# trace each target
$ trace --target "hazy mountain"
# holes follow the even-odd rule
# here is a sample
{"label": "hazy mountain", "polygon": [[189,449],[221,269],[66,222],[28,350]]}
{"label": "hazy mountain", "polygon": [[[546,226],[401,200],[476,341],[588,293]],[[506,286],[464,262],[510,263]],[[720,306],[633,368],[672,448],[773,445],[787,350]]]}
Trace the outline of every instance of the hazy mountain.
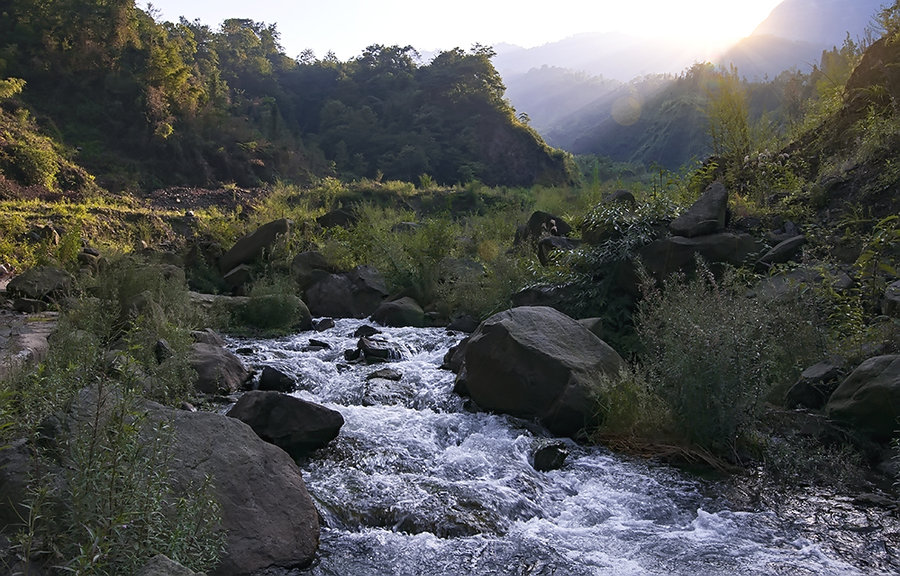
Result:
{"label": "hazy mountain", "polygon": [[674,41],[661,39],[653,40],[631,36],[616,32],[602,33],[585,33],[533,48],[524,48],[507,44],[499,44],[493,47],[497,53],[493,60],[494,65],[505,79],[543,66],[564,68],[596,76],[624,81],[647,74],[670,73],[680,72],[698,59],[698,54]]}
{"label": "hazy mountain", "polygon": [[849,31],[852,38],[860,37],[871,22],[873,16],[888,0],[785,0],[774,9],[766,19],[754,31],[752,36],[772,36],[827,46],[840,42]]}
{"label": "hazy mountain", "polygon": [[530,119],[530,123],[539,133],[548,133],[574,111],[585,107],[617,89],[622,83],[615,80],[607,80],[601,77],[558,67],[543,66],[532,69],[526,73],[514,75],[505,81],[507,90],[506,96],[521,107],[518,111],[526,113]]}
{"label": "hazy mountain", "polygon": [[848,33],[853,41],[863,40],[875,14],[886,0],[786,0],[775,8],[750,36],[742,40],[722,56],[718,62],[724,65],[734,64],[743,76],[750,78],[774,77],[784,70],[795,69],[807,71],[819,62],[822,51],[841,46]]}

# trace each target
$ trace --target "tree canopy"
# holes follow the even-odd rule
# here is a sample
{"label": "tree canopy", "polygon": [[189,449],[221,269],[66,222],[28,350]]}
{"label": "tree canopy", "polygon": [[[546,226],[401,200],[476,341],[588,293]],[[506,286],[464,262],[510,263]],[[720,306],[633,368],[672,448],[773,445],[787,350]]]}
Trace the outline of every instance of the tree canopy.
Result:
{"label": "tree canopy", "polygon": [[308,50],[295,59],[284,55],[276,25],[231,18],[215,30],[197,21],[163,22],[128,0],[9,0],[0,11],[0,78],[21,78],[28,86],[19,97],[39,118],[49,118],[65,145],[80,149],[79,162],[102,175],[109,188],[150,188],[168,184],[206,185],[229,182],[248,187],[279,178],[301,181],[315,176],[336,175],[347,178],[376,177],[414,181],[424,174],[445,184],[478,180],[487,184],[530,185],[538,181],[560,184],[572,180],[568,157],[547,147],[527,125],[519,121],[505,98],[503,82],[491,62],[493,51],[483,46],[445,51],[425,65],[411,46],[370,46],[357,58],[342,63],[330,54],[320,59]]}

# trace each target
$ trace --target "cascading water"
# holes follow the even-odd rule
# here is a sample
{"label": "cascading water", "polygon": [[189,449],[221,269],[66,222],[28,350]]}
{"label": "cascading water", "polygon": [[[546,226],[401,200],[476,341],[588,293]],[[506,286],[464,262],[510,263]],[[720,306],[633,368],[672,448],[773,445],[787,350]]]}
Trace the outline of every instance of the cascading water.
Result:
{"label": "cascading water", "polygon": [[[670,467],[630,460],[596,447],[585,447],[566,441],[570,455],[561,470],[537,472],[528,461],[535,445],[550,438],[540,427],[513,418],[469,411],[464,400],[452,393],[454,375],[439,368],[446,350],[461,337],[439,329],[382,329],[383,335],[400,353],[401,359],[388,365],[402,374],[400,381],[366,377],[382,366],[347,363],[343,351],[356,348],[357,338],[351,336],[361,321],[339,319],[333,329],[275,340],[234,342],[249,364],[273,366],[297,378],[300,388],[296,395],[340,411],[346,421],[337,439],[302,464],[305,482],[324,518],[318,562],[300,574],[319,576],[516,574],[572,576],[589,575],[851,575],[900,573],[900,562],[894,555],[900,536],[896,523],[866,533],[849,527],[850,541],[832,543],[834,526],[816,527],[799,507],[791,517],[768,510],[736,511],[714,484],[694,479]],[[311,337],[326,343],[331,348],[309,347]]]}

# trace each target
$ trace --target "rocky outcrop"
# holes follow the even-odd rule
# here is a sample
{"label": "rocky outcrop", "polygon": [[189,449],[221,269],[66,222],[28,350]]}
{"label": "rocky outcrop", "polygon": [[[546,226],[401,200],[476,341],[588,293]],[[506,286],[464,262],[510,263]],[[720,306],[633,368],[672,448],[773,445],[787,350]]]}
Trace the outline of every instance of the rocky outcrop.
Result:
{"label": "rocky outcrop", "polygon": [[894,438],[900,426],[898,422],[900,418],[900,355],[885,355],[868,359],[853,371],[840,385],[830,397],[826,406],[826,414],[832,419],[849,424],[856,430],[881,443],[888,443]]}
{"label": "rocky outcrop", "polygon": [[420,305],[412,297],[404,297],[397,300],[382,303],[373,313],[371,317],[372,320],[384,326],[397,327],[423,327],[426,325],[425,314]]}
{"label": "rocky outcrop", "polygon": [[281,393],[269,391],[252,391],[244,394],[228,413],[229,417],[235,418],[249,425],[260,438],[279,447],[296,459],[304,457],[313,451],[323,447],[337,436],[345,421],[340,413],[320,405]]}
{"label": "rocky outcrop", "polygon": [[64,297],[73,289],[73,277],[66,271],[53,266],[39,266],[29,269],[9,281],[6,291],[11,298],[21,298],[35,300],[54,301]]}
{"label": "rocky outcrop", "polygon": [[746,262],[762,248],[762,243],[749,234],[742,233],[721,232],[713,234],[693,237],[674,236],[658,239],[643,247],[638,251],[642,261],[647,270],[659,279],[679,270],[689,271],[694,268],[696,255],[701,256],[707,263],[725,263],[738,266]]}
{"label": "rocky outcrop", "polygon": [[275,242],[277,237],[288,232],[292,224],[290,220],[282,218],[263,225],[251,233],[239,239],[232,248],[222,255],[219,264],[222,274],[227,273],[241,264],[249,264],[262,255],[263,251],[270,248]]}
{"label": "rocky outcrop", "polygon": [[713,234],[724,230],[726,222],[728,194],[724,185],[717,181],[708,186],[699,199],[687,210],[670,224],[669,228],[673,235],[691,238],[698,236]]}
{"label": "rocky outcrop", "polygon": [[305,290],[317,282],[325,278],[330,274],[337,272],[328,262],[324,256],[318,251],[306,251],[296,255],[292,261],[291,266],[291,272],[301,291]]}
{"label": "rocky outcrop", "polygon": [[193,344],[191,348],[190,361],[191,366],[197,373],[195,384],[196,390],[202,393],[215,394],[229,394],[239,390],[251,375],[238,357],[226,349],[220,346],[198,342]]}
{"label": "rocky outcrop", "polygon": [[545,307],[519,307],[495,315],[484,321],[469,339],[464,355],[466,386],[469,395],[481,408],[527,418],[536,418],[555,434],[572,436],[598,422],[593,396],[596,383],[605,376],[615,376],[626,365],[621,357],[605,343],[576,321],[553,309]]}
{"label": "rocky outcrop", "polygon": [[342,274],[329,274],[318,281],[306,290],[306,302],[313,316],[317,317],[352,318],[364,318],[370,316],[382,302],[388,293],[384,280],[373,267],[360,266],[349,272]]}

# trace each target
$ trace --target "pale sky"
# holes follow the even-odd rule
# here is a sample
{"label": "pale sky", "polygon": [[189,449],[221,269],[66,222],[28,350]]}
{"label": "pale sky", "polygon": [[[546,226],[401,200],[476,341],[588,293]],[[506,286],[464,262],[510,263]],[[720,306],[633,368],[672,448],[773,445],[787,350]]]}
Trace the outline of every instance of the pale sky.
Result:
{"label": "pale sky", "polygon": [[[618,31],[646,37],[672,36],[696,48],[700,57],[750,34],[781,0],[545,0],[538,2],[527,0],[441,0],[437,2],[398,0],[155,0],[152,4],[163,20],[177,21],[179,16],[196,19],[216,29],[226,18],[245,18],[277,25],[286,54],[293,57],[310,47],[320,59],[331,49],[341,61],[357,56],[370,44],[410,45],[422,52],[460,47],[466,49],[477,43],[492,45],[507,43],[532,47],[586,32]],[[137,5],[147,8],[140,0]]]}

